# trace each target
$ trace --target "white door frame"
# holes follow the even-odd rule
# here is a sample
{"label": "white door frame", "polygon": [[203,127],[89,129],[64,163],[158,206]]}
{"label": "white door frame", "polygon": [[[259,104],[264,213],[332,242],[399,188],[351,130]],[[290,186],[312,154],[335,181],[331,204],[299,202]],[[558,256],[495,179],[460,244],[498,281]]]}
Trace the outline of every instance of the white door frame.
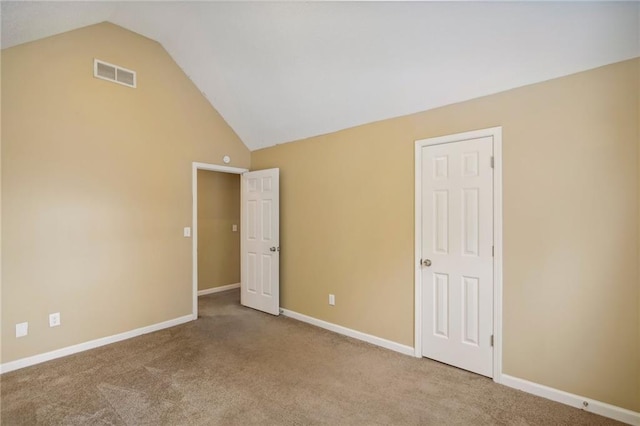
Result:
{"label": "white door frame", "polygon": [[422,212],[422,148],[427,146],[457,142],[485,137],[493,137],[494,172],[493,181],[494,204],[493,208],[494,214],[493,230],[494,250],[494,331],[493,378],[494,382],[500,383],[502,374],[502,299],[503,294],[502,271],[503,258],[502,225],[502,126],[449,135],[419,140],[415,141],[415,248],[414,253],[415,305],[414,348],[416,357],[422,358],[422,276],[420,267],[422,230],[421,222]]}
{"label": "white door frame", "polygon": [[248,171],[248,169],[197,162],[192,162],[192,250],[192,316],[195,321],[198,315],[198,226],[197,222],[198,214],[198,201],[197,178],[198,170],[202,170],[227,173],[236,174],[240,175]]}

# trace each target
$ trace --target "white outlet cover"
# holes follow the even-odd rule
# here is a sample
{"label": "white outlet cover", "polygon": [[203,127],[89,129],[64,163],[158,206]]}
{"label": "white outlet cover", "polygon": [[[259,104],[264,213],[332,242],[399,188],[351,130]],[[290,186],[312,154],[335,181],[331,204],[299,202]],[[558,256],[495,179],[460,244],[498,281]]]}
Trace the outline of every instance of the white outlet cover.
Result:
{"label": "white outlet cover", "polygon": [[49,323],[50,327],[52,327],[59,326],[61,323],[60,313],[54,313],[49,315]]}
{"label": "white outlet cover", "polygon": [[189,227],[184,227],[183,232],[183,236],[186,237],[190,237],[191,235],[191,228]]}
{"label": "white outlet cover", "polygon": [[237,232],[237,224],[233,224],[232,227],[232,232]]}
{"label": "white outlet cover", "polygon": [[16,324],[16,336],[17,338],[27,336],[28,332],[28,322],[22,322],[24,323],[20,323]]}

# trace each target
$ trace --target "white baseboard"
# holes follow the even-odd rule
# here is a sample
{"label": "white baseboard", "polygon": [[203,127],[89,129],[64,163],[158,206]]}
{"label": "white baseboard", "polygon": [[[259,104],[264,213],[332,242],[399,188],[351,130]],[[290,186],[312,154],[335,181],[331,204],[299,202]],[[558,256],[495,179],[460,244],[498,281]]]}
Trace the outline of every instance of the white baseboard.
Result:
{"label": "white baseboard", "polygon": [[206,289],[197,291],[198,296],[199,296],[216,293],[224,291],[233,289],[238,288],[240,287],[240,283],[237,283],[233,284],[227,285]]}
{"label": "white baseboard", "polygon": [[281,313],[286,316],[300,321],[314,325],[327,330],[363,341],[388,349],[407,355],[414,356],[414,348],[402,344],[364,333],[338,325],[285,309],[281,309]]}
{"label": "white baseboard", "polygon": [[[522,379],[503,374],[501,376],[501,384],[524,391],[525,392],[590,412],[636,426],[640,426],[640,413],[636,412],[584,397],[542,385]],[[585,401],[588,405],[584,405]]]}
{"label": "white baseboard", "polygon": [[142,335],[188,322],[196,319],[190,314],[181,317],[114,335],[105,337],[74,345],[48,352],[28,357],[5,363],[0,365],[0,374],[16,370],[77,353]]}

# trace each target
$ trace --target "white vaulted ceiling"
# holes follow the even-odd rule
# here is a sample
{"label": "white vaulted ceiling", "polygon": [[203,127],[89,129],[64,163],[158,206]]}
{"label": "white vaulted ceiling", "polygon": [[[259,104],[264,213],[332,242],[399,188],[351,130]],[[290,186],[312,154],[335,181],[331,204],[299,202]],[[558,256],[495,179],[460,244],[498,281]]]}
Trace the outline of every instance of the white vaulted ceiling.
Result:
{"label": "white vaulted ceiling", "polygon": [[347,128],[352,126],[421,111],[640,56],[640,2],[505,2],[497,3],[471,2],[292,2],[286,3],[252,2],[1,2],[3,48],[107,20],[160,42],[251,150]]}

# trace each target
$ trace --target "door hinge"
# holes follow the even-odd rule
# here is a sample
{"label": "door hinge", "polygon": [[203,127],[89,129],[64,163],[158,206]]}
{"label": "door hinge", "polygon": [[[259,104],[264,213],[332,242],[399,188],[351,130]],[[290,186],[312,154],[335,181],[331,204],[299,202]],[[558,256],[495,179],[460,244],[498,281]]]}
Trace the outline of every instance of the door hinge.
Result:
{"label": "door hinge", "polygon": [[491,168],[494,168],[494,159],[493,155],[490,159],[490,162]]}
{"label": "door hinge", "polygon": [[493,347],[494,347],[494,335],[491,335],[490,340],[490,346]]}

